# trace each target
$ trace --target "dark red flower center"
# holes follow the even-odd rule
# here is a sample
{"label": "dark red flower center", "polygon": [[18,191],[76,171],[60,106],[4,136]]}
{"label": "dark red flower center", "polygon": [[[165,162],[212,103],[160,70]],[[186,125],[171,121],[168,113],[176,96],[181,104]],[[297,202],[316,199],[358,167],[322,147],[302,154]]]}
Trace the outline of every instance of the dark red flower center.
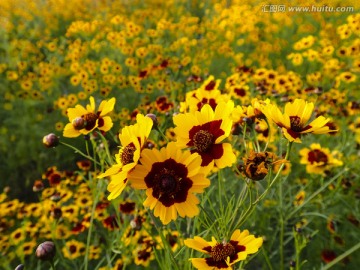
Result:
{"label": "dark red flower center", "polygon": [[300,117],[296,116],[290,116],[290,120],[291,130],[295,131],[296,132],[301,132],[302,130],[301,120]]}
{"label": "dark red flower center", "polygon": [[83,127],[87,130],[91,130],[95,127],[96,123],[97,118],[98,120],[98,115],[93,113],[89,113],[85,115],[83,115],[83,117],[85,121],[85,127]]}
{"label": "dark red flower center", "polygon": [[77,251],[77,247],[75,245],[71,245],[69,248],[70,253],[73,254]]}
{"label": "dark red flower center", "polygon": [[153,189],[152,196],[160,201],[163,205],[168,207],[176,203],[186,202],[188,192],[192,185],[192,181],[187,177],[188,170],[184,164],[178,163],[174,160],[170,158],[162,162],[157,162],[152,165],[152,169],[144,179],[147,187]]}
{"label": "dark red flower center", "polygon": [[326,154],[320,150],[318,149],[317,149],[310,151],[308,154],[308,160],[312,165],[315,162],[324,162],[322,163],[327,164],[328,160],[328,158]]}
{"label": "dark red flower center", "polygon": [[211,256],[215,262],[220,262],[218,261],[226,260],[226,258],[232,256],[236,251],[234,247],[234,246],[229,243],[224,244],[222,243],[218,243],[218,244],[213,247],[212,246],[211,253],[210,251]]}
{"label": "dark red flower center", "polygon": [[126,165],[133,162],[133,159],[134,153],[136,149],[133,143],[132,143],[123,148],[121,155],[121,161],[123,165]]}
{"label": "dark red flower center", "polygon": [[205,130],[199,130],[193,137],[193,142],[196,149],[200,152],[206,152],[213,143],[214,136],[209,132]]}

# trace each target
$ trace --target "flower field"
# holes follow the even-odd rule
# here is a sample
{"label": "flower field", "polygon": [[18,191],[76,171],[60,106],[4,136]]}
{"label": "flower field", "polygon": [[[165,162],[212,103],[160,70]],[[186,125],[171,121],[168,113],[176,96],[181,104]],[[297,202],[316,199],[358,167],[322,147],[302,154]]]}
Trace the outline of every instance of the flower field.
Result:
{"label": "flower field", "polygon": [[165,270],[210,269],[294,269],[357,269],[360,262],[360,145],[360,21],[359,4],[354,1],[291,1],[291,5],[276,1],[227,1],[149,0],[145,1],[73,0],[1,0],[0,8],[0,269],[118,270],[123,269],[160,269]]}

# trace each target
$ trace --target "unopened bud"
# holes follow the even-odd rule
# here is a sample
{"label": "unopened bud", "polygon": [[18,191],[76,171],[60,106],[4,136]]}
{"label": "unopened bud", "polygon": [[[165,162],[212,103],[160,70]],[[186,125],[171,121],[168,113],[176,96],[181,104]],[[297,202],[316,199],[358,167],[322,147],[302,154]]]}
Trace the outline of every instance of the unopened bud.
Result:
{"label": "unopened bud", "polygon": [[36,180],[34,183],[33,187],[33,191],[36,192],[42,191],[44,189],[44,185],[42,181],[40,180]]}
{"label": "unopened bud", "polygon": [[19,264],[15,269],[16,270],[23,270],[24,269],[24,265],[23,264]]}
{"label": "unopened bud", "polygon": [[43,137],[43,142],[44,146],[48,148],[55,147],[59,144],[59,137],[54,134],[55,133],[51,133]]}
{"label": "unopened bud", "polygon": [[50,241],[45,241],[38,246],[35,253],[37,258],[41,260],[48,261],[52,260],[54,257],[56,252],[56,248],[54,243]]}
{"label": "unopened bud", "polygon": [[147,114],[146,117],[150,117],[148,118],[152,119],[153,123],[153,129],[157,129],[158,127],[158,122],[157,118],[155,114]]}
{"label": "unopened bud", "polygon": [[84,128],[86,123],[85,124],[86,120],[85,122],[84,118],[80,117],[75,118],[72,122],[72,124],[75,129],[76,130],[80,130]]}

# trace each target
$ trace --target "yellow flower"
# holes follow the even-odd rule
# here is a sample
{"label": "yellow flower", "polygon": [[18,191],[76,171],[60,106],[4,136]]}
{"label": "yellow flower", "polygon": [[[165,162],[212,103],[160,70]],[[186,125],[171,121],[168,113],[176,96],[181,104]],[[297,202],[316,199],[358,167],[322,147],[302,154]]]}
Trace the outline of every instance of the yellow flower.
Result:
{"label": "yellow flower", "polygon": [[319,174],[323,174],[327,171],[333,167],[338,166],[342,166],[343,162],[333,157],[339,153],[335,152],[330,153],[330,150],[327,148],[323,148],[318,144],[314,143],[310,145],[310,149],[308,148],[303,148],[300,152],[301,157],[300,164],[306,164],[306,171],[309,173]]}
{"label": "yellow flower", "polygon": [[177,136],[177,145],[181,148],[191,148],[192,153],[196,152],[201,156],[202,160],[201,166],[211,170],[215,166],[219,168],[229,167],[235,162],[236,158],[230,143],[223,143],[223,140],[229,136],[233,122],[230,118],[230,114],[232,113],[234,106],[233,101],[226,102],[228,103],[222,102],[216,106],[215,112],[208,103],[202,107],[201,111],[197,111],[193,113],[177,114],[173,119],[175,126],[176,126],[174,130]]}
{"label": "yellow flower", "polygon": [[65,245],[62,249],[62,252],[65,258],[71,259],[75,259],[85,254],[86,247],[84,243],[74,240],[68,240]]}
{"label": "yellow flower", "polygon": [[108,186],[108,191],[110,191],[108,198],[110,200],[114,199],[120,195],[123,190],[126,186],[129,175],[138,163],[140,156],[140,154],[144,146],[151,131],[153,125],[153,121],[152,119],[141,114],[137,114],[137,123],[131,126],[127,126],[123,128],[119,137],[122,146],[118,154],[115,155],[116,159],[116,164],[111,167],[105,172],[97,177],[100,178],[111,176],[111,181]]}
{"label": "yellow flower", "polygon": [[97,128],[102,131],[106,132],[106,131],[110,130],[113,125],[112,121],[110,117],[105,115],[111,112],[114,108],[115,102],[115,98],[111,98],[110,100],[106,101],[102,101],[97,111],[95,109],[95,101],[93,97],[90,97],[90,105],[88,104],[85,109],[82,105],[76,105],[75,108],[69,108],[67,111],[67,115],[69,119],[70,123],[67,124],[64,129],[63,134],[64,137],[76,137],[82,134],[86,135],[93,131],[93,130]]}
{"label": "yellow flower", "polygon": [[199,214],[199,209],[196,205],[200,203],[194,193],[202,193],[206,187],[210,186],[210,180],[206,178],[200,166],[201,162],[201,157],[197,154],[191,154],[190,151],[183,152],[177,147],[175,143],[170,143],[165,147],[160,150],[154,149],[151,150],[147,149],[143,150],[140,160],[141,164],[135,167],[134,171],[129,175],[129,179],[133,187],[137,189],[146,189],[147,198],[143,204],[154,210],[154,215],[160,218],[163,224],[168,224],[171,220],[175,220],[178,214],[182,217],[193,217]]}
{"label": "yellow flower", "polygon": [[185,245],[199,251],[211,256],[207,258],[192,258],[190,259],[193,265],[196,269],[209,270],[225,270],[223,269],[231,270],[233,265],[238,262],[246,259],[248,255],[256,253],[263,243],[263,239],[261,237],[257,238],[253,235],[250,235],[248,229],[241,232],[238,228],[232,235],[229,242],[223,241],[219,242],[212,236],[212,241],[208,242],[201,237],[195,236],[194,239],[188,239],[184,240]]}
{"label": "yellow flower", "polygon": [[288,102],[285,106],[284,113],[282,113],[276,105],[270,104],[263,106],[262,111],[268,119],[272,121],[277,125],[282,128],[283,133],[286,138],[291,142],[301,143],[300,136],[307,133],[320,134],[324,134],[337,131],[335,130],[330,130],[329,126],[325,125],[331,120],[321,116],[318,117],[308,124],[307,124],[312,115],[312,113],[315,105],[311,102],[307,102],[302,99],[296,99],[292,102]]}

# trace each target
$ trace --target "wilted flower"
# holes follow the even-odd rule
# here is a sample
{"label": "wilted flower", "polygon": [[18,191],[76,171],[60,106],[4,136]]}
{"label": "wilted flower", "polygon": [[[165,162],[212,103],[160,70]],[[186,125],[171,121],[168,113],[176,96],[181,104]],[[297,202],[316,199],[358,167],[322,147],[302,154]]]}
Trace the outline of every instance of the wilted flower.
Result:
{"label": "wilted flower", "polygon": [[285,160],[277,160],[276,162],[276,156],[274,153],[268,152],[257,152],[251,151],[249,155],[248,156],[243,158],[244,164],[240,166],[239,165],[239,170],[247,177],[251,179],[256,181],[264,179],[267,174],[268,174],[271,167],[275,162],[279,163],[280,162],[285,162]]}

